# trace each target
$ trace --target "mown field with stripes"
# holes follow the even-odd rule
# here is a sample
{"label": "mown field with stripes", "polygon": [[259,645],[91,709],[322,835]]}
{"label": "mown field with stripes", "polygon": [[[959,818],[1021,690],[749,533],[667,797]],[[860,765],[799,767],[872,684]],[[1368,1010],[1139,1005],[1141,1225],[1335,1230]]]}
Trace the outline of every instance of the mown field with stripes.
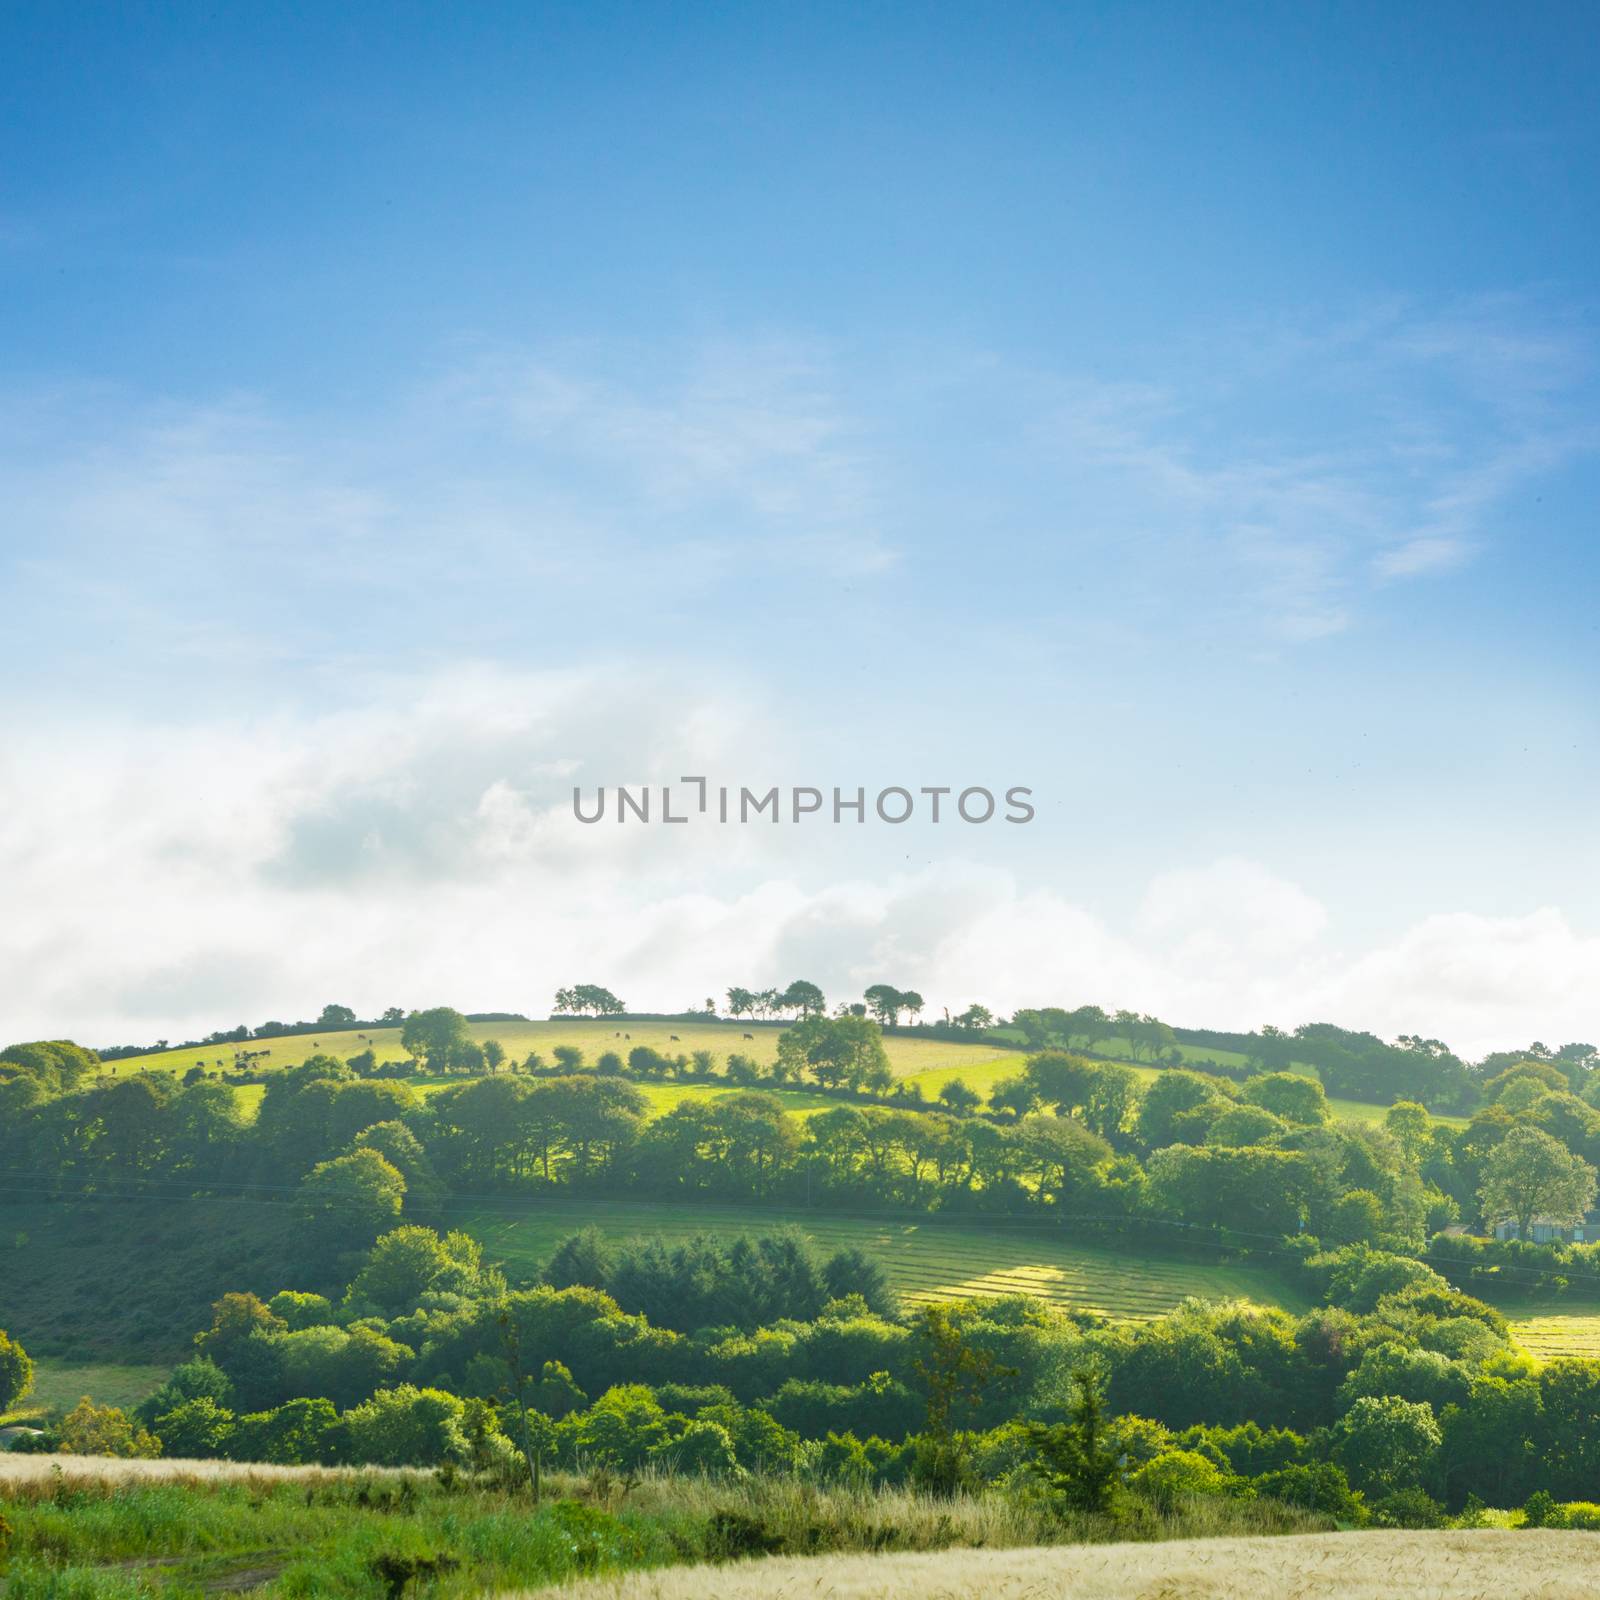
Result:
{"label": "mown field with stripes", "polygon": [[656,1235],[671,1243],[703,1232],[728,1236],[794,1226],[826,1253],[854,1245],[877,1260],[897,1294],[908,1304],[958,1297],[993,1297],[1023,1292],[1064,1308],[1096,1312],[1117,1320],[1149,1320],[1170,1310],[1187,1296],[1242,1297],[1300,1308],[1302,1299],[1277,1274],[1261,1267],[1139,1256],[1115,1247],[1069,1241],[1054,1226],[1001,1223],[952,1224],[896,1217],[879,1218],[705,1205],[543,1201],[480,1207],[451,1214],[451,1225],[464,1227],[483,1243],[486,1253],[519,1274],[535,1271],[566,1235],[591,1225],[614,1239]]}

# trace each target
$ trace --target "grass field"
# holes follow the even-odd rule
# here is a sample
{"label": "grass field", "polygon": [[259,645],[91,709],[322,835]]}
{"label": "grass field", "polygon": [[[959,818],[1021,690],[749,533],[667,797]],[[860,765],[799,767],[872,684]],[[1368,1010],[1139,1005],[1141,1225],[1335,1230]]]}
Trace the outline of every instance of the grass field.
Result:
{"label": "grass field", "polygon": [[70,1409],[82,1397],[89,1396],[99,1403],[125,1407],[135,1406],[163,1382],[171,1369],[164,1365],[128,1365],[108,1363],[75,1363],[41,1358],[35,1362],[35,1379],[32,1391],[1,1422],[25,1422],[55,1408]]}
{"label": "grass field", "polygon": [[[475,1023],[469,1026],[474,1039],[498,1039],[511,1059],[520,1060],[535,1049],[549,1062],[556,1046],[571,1045],[581,1049],[590,1065],[608,1049],[623,1055],[641,1044],[671,1055],[707,1049],[721,1060],[731,1053],[742,1053],[764,1064],[776,1059],[778,1037],[787,1024],[730,1022],[682,1023],[590,1021]],[[270,1068],[295,1065],[320,1052],[346,1058],[372,1046],[380,1059],[402,1059],[401,1030],[396,1027],[326,1032],[253,1042],[246,1048],[271,1052],[260,1065]],[[899,1077],[943,1067],[966,1067],[1007,1054],[991,1046],[892,1036],[885,1040],[891,1067]],[[141,1056],[108,1064],[107,1071],[153,1070],[182,1072],[195,1065],[231,1065],[235,1046],[211,1045]],[[1007,1058],[1019,1064],[1021,1057],[1013,1053]]]}
{"label": "grass field", "polygon": [[1216,1299],[1240,1296],[1301,1309],[1304,1303],[1276,1274],[1260,1267],[1132,1256],[1126,1250],[1068,1241],[1050,1227],[1000,1224],[961,1226],[911,1219],[876,1219],[750,1208],[614,1201],[540,1202],[452,1212],[451,1221],[479,1237],[489,1256],[525,1273],[541,1265],[564,1236],[590,1225],[615,1238],[657,1234],[671,1242],[700,1233],[734,1234],[793,1225],[826,1251],[858,1246],[879,1262],[897,1293],[911,1304],[942,1298],[1028,1293],[1059,1307],[1098,1312],[1117,1320],[1150,1320],[1192,1295]]}
{"label": "grass field", "polygon": [[765,1562],[679,1568],[594,1578],[565,1588],[566,1600],[774,1600],[827,1595],[840,1600],[966,1600],[1033,1600],[1059,1595],[1081,1600],[1210,1600],[1239,1595],[1292,1596],[1297,1600],[1388,1600],[1403,1594],[1413,1600],[1573,1600],[1596,1593],[1594,1535],[1578,1532],[1485,1529],[1465,1532],[1374,1532],[1180,1540],[1133,1544],[1069,1545],[1056,1548],[774,1558]]}
{"label": "grass field", "polygon": [[[471,1024],[472,1035],[481,1041],[494,1037],[517,1062],[536,1050],[549,1062],[557,1045],[579,1047],[590,1066],[608,1049],[623,1055],[641,1044],[671,1055],[709,1049],[721,1064],[728,1054],[741,1052],[762,1063],[773,1062],[784,1023],[626,1023],[620,1028],[608,1020]],[[944,1084],[957,1077],[984,1096],[1001,1080],[1020,1072],[1024,1055],[979,1042],[970,1044],[891,1036],[884,1041],[895,1077],[917,1082],[931,1102]],[[250,1045],[272,1052],[261,1065],[269,1069],[297,1065],[316,1053],[329,1053],[344,1059],[372,1047],[380,1060],[403,1057],[398,1027],[289,1036]],[[199,1063],[209,1067],[231,1065],[234,1046],[220,1045],[169,1051],[107,1064],[107,1072],[159,1071],[182,1072]],[[711,1085],[646,1085],[647,1098],[658,1113],[686,1098],[706,1098],[724,1091]],[[1329,1100],[1336,1118],[1381,1123],[1385,1106],[1334,1098]],[[1126,1040],[1102,1040],[1098,1053],[1128,1065],[1146,1082],[1162,1070],[1133,1060]],[[798,1091],[783,1096],[790,1110],[805,1116],[833,1102]],[[1236,1053],[1182,1047],[1186,1060],[1242,1064]],[[253,1118],[265,1090],[259,1084],[236,1089],[242,1111]],[[1465,1118],[1441,1115],[1434,1120],[1453,1126],[1465,1126]],[[442,1081],[418,1085],[420,1093],[436,1092]]]}
{"label": "grass field", "polygon": [[1519,1343],[1539,1360],[1574,1359],[1600,1359],[1600,1305],[1553,1302],[1503,1308],[1512,1324],[1512,1332]]}

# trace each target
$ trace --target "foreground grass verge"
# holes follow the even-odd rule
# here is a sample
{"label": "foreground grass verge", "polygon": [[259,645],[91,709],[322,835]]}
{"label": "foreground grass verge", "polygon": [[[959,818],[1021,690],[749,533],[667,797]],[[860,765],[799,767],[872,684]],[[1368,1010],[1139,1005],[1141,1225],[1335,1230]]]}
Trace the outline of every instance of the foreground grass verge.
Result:
{"label": "foreground grass verge", "polygon": [[[9,1557],[0,1566],[0,1600],[188,1600],[225,1593],[362,1600],[404,1593],[451,1599],[497,1591],[538,1589],[588,1578],[753,1557],[1014,1548],[1111,1532],[1084,1522],[1060,1523],[1046,1509],[997,1495],[935,1499],[904,1490],[823,1489],[784,1478],[718,1482],[688,1477],[650,1477],[625,1485],[553,1475],[545,1502],[535,1508],[525,1496],[428,1474],[256,1469],[183,1462],[118,1463],[76,1458],[0,1460],[0,1515],[9,1526]],[[1281,1533],[1327,1525],[1270,1503],[1212,1501],[1151,1528],[1176,1534]]]}
{"label": "foreground grass verge", "polygon": [[630,1574],[586,1580],[560,1589],[561,1600],[790,1600],[801,1596],[859,1600],[1034,1600],[1059,1594],[1077,1600],[1217,1600],[1237,1596],[1290,1596],[1300,1600],[1479,1600],[1576,1600],[1596,1594],[1600,1553],[1593,1533],[1479,1531],[1467,1532],[1372,1532],[1263,1538],[1184,1539],[1169,1542],[869,1556],[837,1555]]}

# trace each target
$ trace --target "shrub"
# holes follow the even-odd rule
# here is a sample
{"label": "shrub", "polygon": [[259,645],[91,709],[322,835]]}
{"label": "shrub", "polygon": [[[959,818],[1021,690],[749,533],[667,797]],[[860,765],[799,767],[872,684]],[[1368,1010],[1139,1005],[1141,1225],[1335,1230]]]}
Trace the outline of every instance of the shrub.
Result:
{"label": "shrub", "polygon": [[1379,1527],[1398,1529],[1436,1529],[1446,1526],[1445,1509],[1421,1488],[1414,1487],[1399,1490],[1376,1501],[1371,1508],[1372,1520]]}
{"label": "shrub", "polygon": [[161,1452],[161,1442],[119,1408],[97,1406],[85,1396],[62,1421],[55,1431],[56,1447],[61,1453],[134,1459],[158,1457]]}
{"label": "shrub", "polygon": [[1130,1479],[1130,1487],[1165,1511],[1173,1510],[1185,1499],[1200,1496],[1226,1494],[1231,1481],[1214,1462],[1196,1451],[1172,1450],[1159,1455],[1136,1471]]}
{"label": "shrub", "polygon": [[1360,1524],[1366,1522],[1366,1511],[1360,1496],[1351,1490],[1345,1472],[1333,1462],[1317,1462],[1304,1465],[1292,1465],[1259,1475],[1252,1482],[1258,1496],[1326,1514],[1341,1522]]}

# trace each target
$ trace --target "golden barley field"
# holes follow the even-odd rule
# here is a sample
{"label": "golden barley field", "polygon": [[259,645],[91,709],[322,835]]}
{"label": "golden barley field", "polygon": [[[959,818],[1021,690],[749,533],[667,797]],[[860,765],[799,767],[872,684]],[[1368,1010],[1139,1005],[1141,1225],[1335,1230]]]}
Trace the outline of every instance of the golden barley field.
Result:
{"label": "golden barley field", "polygon": [[1503,1600],[1592,1600],[1600,1591],[1600,1537],[1592,1533],[1485,1529],[1447,1532],[1373,1532],[900,1554],[781,1558],[650,1571],[584,1581],[540,1593],[542,1600],[771,1600],[1119,1600]]}

